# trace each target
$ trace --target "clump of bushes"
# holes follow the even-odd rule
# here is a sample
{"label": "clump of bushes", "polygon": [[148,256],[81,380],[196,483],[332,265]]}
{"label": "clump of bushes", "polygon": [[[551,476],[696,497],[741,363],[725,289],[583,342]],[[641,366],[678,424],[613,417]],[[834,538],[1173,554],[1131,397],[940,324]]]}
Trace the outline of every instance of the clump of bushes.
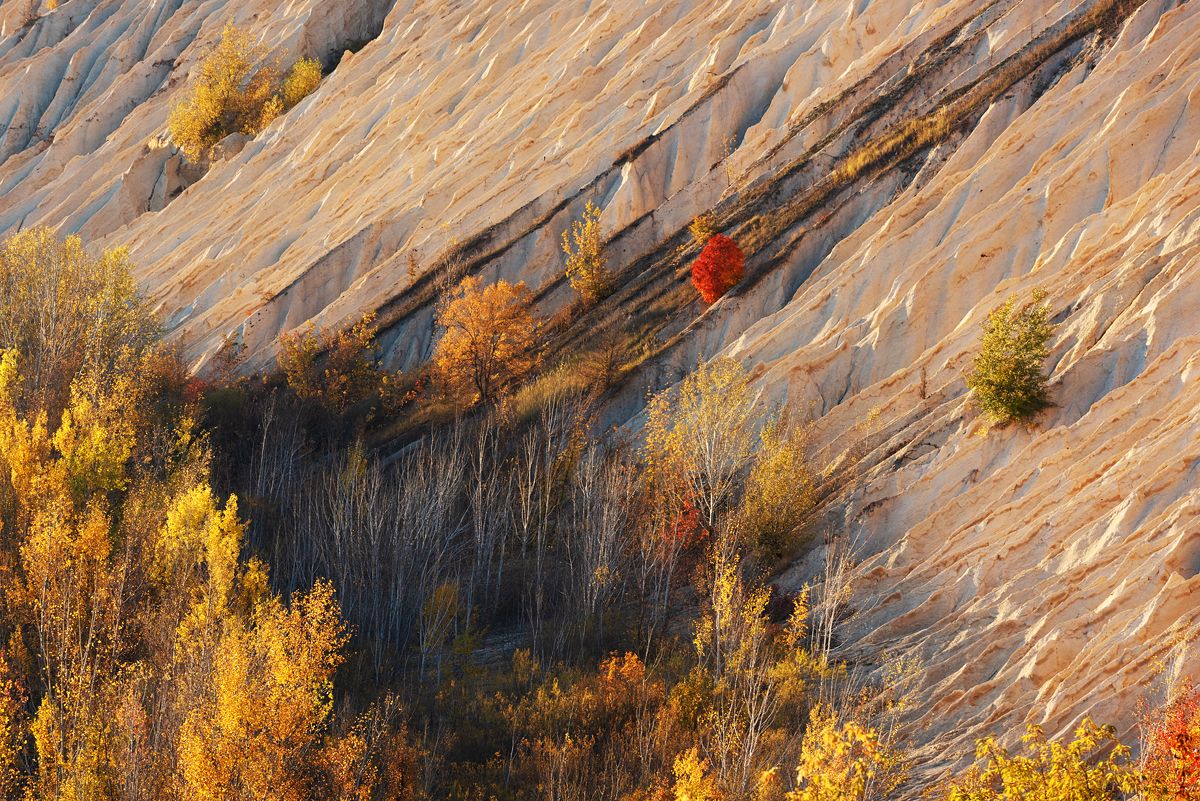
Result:
{"label": "clump of bushes", "polygon": [[1050,308],[1044,303],[1045,291],[1037,290],[1033,294],[1031,303],[1019,308],[1017,296],[1011,296],[999,307],[990,313],[984,323],[981,349],[966,380],[979,408],[992,423],[999,425],[1029,419],[1050,405],[1043,365],[1049,354],[1048,344],[1055,327],[1049,322]]}
{"label": "clump of bushes", "polygon": [[574,222],[570,232],[564,231],[562,235],[562,248],[567,257],[566,274],[571,286],[587,304],[595,303],[607,296],[612,290],[612,277],[603,254],[601,219],[601,210],[589,200],[582,219]]}
{"label": "clump of bushes", "polygon": [[733,239],[723,234],[712,234],[692,268],[692,282],[706,304],[712,304],[739,282],[743,277],[745,260],[743,252]]}
{"label": "clump of bushes", "polygon": [[53,421],[67,403],[72,382],[86,369],[94,373],[114,371],[119,363],[130,364],[149,351],[158,338],[159,325],[132,278],[132,265],[124,248],[114,248],[95,256],[88,254],[78,236],[59,239],[51,228],[35,227],[14,234],[0,244],[0,350],[10,349],[23,355],[23,381],[17,391],[19,409],[45,408]]}
{"label": "clump of bushes", "polygon": [[1030,725],[1023,739],[1025,753],[1013,753],[1002,747],[991,736],[977,742],[976,754],[983,766],[972,768],[961,780],[950,783],[947,801],[1022,801],[1035,798],[1051,801],[1112,801],[1133,796],[1140,782],[1129,748],[1118,741],[1113,727],[1098,725],[1086,717],[1076,730],[1070,743],[1049,740],[1039,726]]}
{"label": "clump of bushes", "polygon": [[1143,791],[1147,801],[1173,801],[1177,799],[1193,800],[1200,798],[1200,690],[1189,684],[1185,684],[1159,708],[1144,715],[1141,725],[1144,739],[1142,759],[1143,779]]}
{"label": "clump of bushes", "polygon": [[316,402],[337,413],[344,413],[352,408],[372,401],[385,400],[393,384],[391,377],[380,365],[376,336],[378,332],[375,313],[369,313],[350,326],[340,330],[317,330],[311,327],[302,331],[285,334],[281,339],[280,366],[286,376],[288,386],[301,399]]}
{"label": "clump of bushes", "polygon": [[202,60],[198,75],[184,98],[171,108],[168,124],[174,142],[188,158],[195,161],[204,158],[218,142],[234,132],[254,136],[313,91],[321,80],[321,65],[313,59],[302,58],[285,72],[280,67],[277,58],[270,57],[263,46],[253,42],[249,35],[229,23],[223,30],[220,41]]}
{"label": "clump of bushes", "polygon": [[740,522],[758,554],[767,559],[776,559],[790,555],[793,550],[797,530],[803,519],[816,505],[819,476],[812,470],[806,457],[809,429],[786,414],[769,422],[760,433],[761,445],[748,476]]}
{"label": "clump of bushes", "polygon": [[284,108],[289,109],[295,106],[316,89],[323,76],[320,63],[314,59],[300,58],[291,68],[283,80],[280,95]]}

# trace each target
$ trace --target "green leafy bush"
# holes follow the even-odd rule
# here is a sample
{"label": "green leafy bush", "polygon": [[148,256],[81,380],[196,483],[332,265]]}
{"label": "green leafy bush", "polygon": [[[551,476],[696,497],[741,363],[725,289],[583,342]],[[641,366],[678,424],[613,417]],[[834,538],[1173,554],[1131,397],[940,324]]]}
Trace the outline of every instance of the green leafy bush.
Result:
{"label": "green leafy bush", "polygon": [[981,349],[967,378],[967,386],[972,390],[978,407],[994,423],[1001,425],[1030,418],[1050,405],[1043,365],[1049,354],[1048,343],[1055,329],[1049,321],[1050,308],[1044,302],[1045,292],[1036,289],[1029,304],[1019,309],[1017,296],[1011,296],[999,307],[991,312],[984,323]]}

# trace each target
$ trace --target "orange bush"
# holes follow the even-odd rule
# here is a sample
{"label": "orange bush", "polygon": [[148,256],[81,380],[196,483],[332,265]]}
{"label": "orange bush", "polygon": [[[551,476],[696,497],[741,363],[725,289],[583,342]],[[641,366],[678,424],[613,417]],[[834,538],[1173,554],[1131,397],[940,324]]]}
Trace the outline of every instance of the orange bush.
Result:
{"label": "orange bush", "polygon": [[279,363],[286,376],[288,385],[300,398],[317,401],[338,412],[344,412],[356,405],[372,399],[378,399],[386,393],[390,376],[379,367],[379,350],[375,339],[378,331],[375,313],[368,313],[352,325],[341,330],[317,330],[311,327],[298,332],[289,332],[281,337]]}
{"label": "orange bush", "polygon": [[1144,771],[1146,798],[1155,801],[1195,801],[1200,798],[1200,689],[1187,686],[1163,707],[1149,714],[1143,722],[1146,736],[1146,752],[1144,756]]}
{"label": "orange bush", "polygon": [[712,304],[743,278],[745,257],[740,248],[731,238],[722,234],[713,234],[692,267],[692,281],[705,303]]}

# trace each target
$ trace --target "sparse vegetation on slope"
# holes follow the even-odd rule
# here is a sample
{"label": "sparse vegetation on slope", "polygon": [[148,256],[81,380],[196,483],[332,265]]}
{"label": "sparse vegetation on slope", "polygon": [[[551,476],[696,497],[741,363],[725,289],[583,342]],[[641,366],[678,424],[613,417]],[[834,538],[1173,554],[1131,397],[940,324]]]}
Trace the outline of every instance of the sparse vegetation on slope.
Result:
{"label": "sparse vegetation on slope", "polygon": [[198,161],[206,157],[214,146],[228,135],[238,133],[254,136],[316,89],[321,79],[321,68],[317,61],[301,58],[285,74],[265,47],[252,41],[249,35],[230,23],[225,26],[218,44],[201,60],[199,71],[186,96],[172,107],[168,122],[173,141],[190,160]]}
{"label": "sparse vegetation on slope", "polygon": [[[285,378],[196,386],[145,333],[121,342],[119,360],[98,347],[55,369],[70,388],[61,415],[50,423],[42,395],[19,399],[25,355],[10,347],[0,357],[0,556],[7,567],[0,575],[0,788],[30,801],[61,799],[495,799],[802,801],[886,801],[911,788],[905,713],[914,702],[919,670],[914,661],[887,658],[877,673],[834,658],[835,631],[845,612],[847,564],[832,554],[824,582],[788,595],[765,581],[755,552],[786,546],[824,475],[807,464],[806,428],[783,410],[759,431],[764,410],[740,364],[718,359],[651,401],[642,446],[595,432],[587,396],[550,390],[527,419],[488,409],[428,436],[384,464],[357,441],[361,428],[326,429],[380,391],[371,318],[343,332],[298,334],[286,345]],[[945,788],[949,798],[965,801],[1117,799],[1138,791],[1149,801],[1191,801],[1195,696],[1186,692],[1148,718],[1151,747],[1138,767],[1107,730],[1085,724],[1072,744],[1051,743],[1034,730],[1026,757],[981,742],[983,765]],[[468,345],[537,329],[521,287],[465,281],[443,307]],[[41,234],[41,248],[4,246],[10,274],[26,275],[44,252],[72,254],[82,244]],[[459,386],[471,398],[494,398],[503,381],[490,361],[483,390],[467,357]],[[154,330],[135,291],[122,301],[133,331]],[[109,263],[108,284],[130,287],[124,258]],[[47,350],[35,327],[18,341],[32,354]],[[2,319],[18,318],[5,297]]]}

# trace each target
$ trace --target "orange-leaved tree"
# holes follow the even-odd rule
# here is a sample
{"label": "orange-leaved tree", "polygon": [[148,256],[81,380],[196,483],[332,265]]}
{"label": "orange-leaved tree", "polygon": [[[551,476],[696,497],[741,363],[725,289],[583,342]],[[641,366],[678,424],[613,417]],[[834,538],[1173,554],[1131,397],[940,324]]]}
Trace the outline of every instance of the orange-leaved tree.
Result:
{"label": "orange-leaved tree", "polygon": [[1145,797],[1151,801],[1195,801],[1200,798],[1200,689],[1185,684],[1166,704],[1143,717],[1142,725],[1145,744],[1142,762]]}
{"label": "orange-leaved tree", "polygon": [[434,365],[447,390],[462,402],[490,401],[502,385],[531,371],[539,361],[536,349],[539,326],[532,313],[532,294],[522,281],[514,285],[502,280],[483,288],[478,277],[466,277],[438,306],[437,323],[445,329],[434,354]]}
{"label": "orange-leaved tree", "polygon": [[742,279],[744,272],[745,257],[739,246],[729,237],[723,234],[713,234],[710,238],[692,267],[692,282],[705,302],[711,305]]}

